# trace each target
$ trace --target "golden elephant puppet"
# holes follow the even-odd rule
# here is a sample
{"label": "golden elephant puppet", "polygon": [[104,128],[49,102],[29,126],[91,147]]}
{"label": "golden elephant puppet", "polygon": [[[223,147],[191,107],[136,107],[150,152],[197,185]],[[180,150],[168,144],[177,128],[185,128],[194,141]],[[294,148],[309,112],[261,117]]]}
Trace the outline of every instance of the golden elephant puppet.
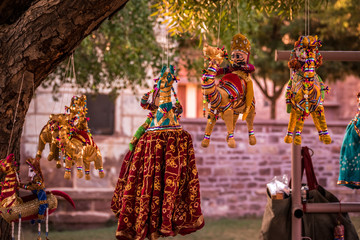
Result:
{"label": "golden elephant puppet", "polygon": [[36,157],[41,159],[41,155],[46,143],[49,143],[50,151],[48,158],[49,161],[55,159],[57,163],[56,167],[61,168],[60,157],[60,153],[62,154],[65,165],[64,179],[71,179],[71,169],[74,164],[76,164],[77,170],[77,175],[79,178],[83,177],[83,166],[85,166],[85,179],[90,180],[90,163],[94,161],[95,167],[99,172],[100,179],[105,176],[103,168],[102,156],[101,155],[100,150],[94,141],[88,125],[87,108],[86,95],[79,96],[81,97],[75,96],[72,98],[70,106],[65,106],[66,112],[65,114],[51,114],[48,123],[43,127],[39,136],[39,140],[38,149]]}

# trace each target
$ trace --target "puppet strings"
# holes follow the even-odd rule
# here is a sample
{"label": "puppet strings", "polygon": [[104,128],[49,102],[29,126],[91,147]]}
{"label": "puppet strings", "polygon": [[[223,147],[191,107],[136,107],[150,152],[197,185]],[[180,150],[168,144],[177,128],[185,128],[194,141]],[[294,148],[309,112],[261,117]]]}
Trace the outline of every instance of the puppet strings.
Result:
{"label": "puppet strings", "polygon": [[166,41],[166,48],[167,62],[167,66],[169,69],[169,44],[168,33],[166,30],[166,37],[165,35]]}
{"label": "puppet strings", "polygon": [[305,26],[304,35],[310,35],[310,17],[309,4],[309,0],[305,0],[304,15]]}
{"label": "puppet strings", "polygon": [[14,127],[16,120],[17,112],[20,100],[23,84],[24,78],[24,74],[23,72],[20,88],[18,99],[15,110],[13,122],[12,128],[11,130],[9,143],[7,153],[6,157],[7,156],[9,155],[10,147],[12,140]]}
{"label": "puppet strings", "polygon": [[239,5],[238,0],[236,1],[237,5],[237,32],[240,33],[240,29],[239,18]]}
{"label": "puppet strings", "polygon": [[[71,62],[71,57],[69,57],[69,59],[65,69],[65,75],[64,73],[63,83],[66,79],[66,78],[71,76],[70,64]],[[60,112],[61,110],[61,106],[63,101],[64,95],[63,93],[61,100],[60,107]],[[53,109],[52,112],[54,112],[56,104],[54,103]]]}
{"label": "puppet strings", "polygon": [[217,42],[217,46],[219,46],[220,42],[220,33],[221,21],[221,17],[222,7],[221,0],[220,1],[220,7],[219,18],[218,31]]}

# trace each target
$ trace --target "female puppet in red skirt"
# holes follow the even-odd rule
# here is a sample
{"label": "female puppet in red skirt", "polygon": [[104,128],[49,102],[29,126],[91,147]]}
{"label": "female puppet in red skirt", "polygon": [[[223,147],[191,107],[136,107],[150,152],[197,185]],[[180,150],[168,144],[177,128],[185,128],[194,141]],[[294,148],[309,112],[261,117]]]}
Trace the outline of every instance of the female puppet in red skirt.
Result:
{"label": "female puppet in red skirt", "polygon": [[[112,210],[118,218],[118,227],[116,233],[117,239],[156,239],[160,237],[173,236],[177,234],[185,235],[200,229],[204,226],[204,219],[201,211],[199,183],[191,135],[182,128],[178,121],[178,116],[181,109],[178,100],[173,108],[171,99],[172,85],[175,79],[174,68],[170,65],[170,71],[166,72],[166,65],[161,72],[161,76],[157,82],[157,90],[159,94],[159,107],[154,108],[154,105],[146,105],[148,94],[143,97],[141,105],[155,113],[136,133],[141,136],[137,141],[131,141],[134,148],[127,153],[123,162],[111,205]],[[141,135],[139,132],[146,132]]]}

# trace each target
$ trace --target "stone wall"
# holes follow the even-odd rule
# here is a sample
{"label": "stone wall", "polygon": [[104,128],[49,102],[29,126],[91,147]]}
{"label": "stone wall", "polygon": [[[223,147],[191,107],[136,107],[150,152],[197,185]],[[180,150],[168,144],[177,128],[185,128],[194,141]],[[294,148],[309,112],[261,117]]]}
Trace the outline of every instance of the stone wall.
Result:
{"label": "stone wall", "polygon": [[[264,109],[262,102],[257,97],[257,116],[255,121],[254,128],[257,139],[257,145],[251,147],[248,143],[247,129],[244,122],[238,122],[235,134],[235,138],[237,142],[237,148],[229,149],[225,141],[226,131],[224,123],[221,119],[216,125],[209,146],[206,150],[200,146],[206,123],[206,119],[180,119],[184,129],[190,132],[193,139],[201,187],[202,206],[205,217],[229,217],[262,216],[266,200],[266,185],[273,177],[285,174],[290,175],[291,164],[291,145],[285,144],[283,140],[287,130],[287,114],[279,115],[279,120],[264,120],[269,114]],[[76,177],[75,165],[73,169],[73,176],[70,181],[63,179],[64,168],[57,169],[54,162],[48,162],[46,158],[49,152],[46,146],[41,162],[47,188],[60,190],[69,194],[76,203],[76,209],[71,209],[70,205],[60,199],[58,209],[49,219],[58,225],[62,223],[72,226],[81,224],[87,226],[103,224],[109,221],[116,221],[110,209],[110,203],[117,180],[123,158],[128,148],[128,143],[134,132],[144,122],[147,111],[141,109],[139,105],[139,99],[146,90],[139,90],[138,97],[128,90],[124,90],[115,102],[115,127],[113,136],[95,135],[94,139],[102,153],[106,177],[100,180],[97,171],[92,170],[90,182]],[[339,152],[346,126],[353,115],[356,108],[354,96],[359,88],[359,80],[352,79],[346,86],[347,95],[340,91],[345,86],[338,84],[332,86],[335,97],[332,102],[337,103],[331,112],[326,109],[329,121],[328,125],[329,131],[333,139],[333,144],[325,145],[319,142],[317,133],[311,119],[307,119],[303,133],[303,146],[308,146],[314,150],[313,162],[319,183],[339,197],[344,202],[360,202],[360,197],[357,191],[336,185],[339,168]],[[38,135],[41,129],[48,120],[51,113],[64,113],[64,105],[69,105],[71,97],[77,93],[70,87],[62,87],[59,102],[53,100],[51,91],[39,88],[36,93],[36,97],[32,100],[26,119],[21,142],[21,160],[22,164],[20,176],[25,182],[27,169],[24,163],[26,158],[35,156],[38,142]],[[330,121],[332,113],[346,120],[339,122]],[[278,112],[284,112],[283,101],[279,101]],[[340,104],[344,106],[348,105],[340,111],[336,110]]]}
{"label": "stone wall", "polygon": [[[222,120],[217,123],[211,138],[210,146],[206,149],[200,146],[205,126],[205,119],[182,119],[181,122],[184,129],[192,134],[200,180],[202,206],[205,217],[229,217],[262,216],[266,200],[265,191],[266,185],[273,177],[285,174],[290,175],[291,164],[291,145],[283,143],[283,138],[286,132],[287,122],[283,121],[256,121],[254,127],[258,143],[254,146],[250,146],[247,141],[247,130],[244,122],[238,123],[235,133],[235,138],[237,142],[237,148],[229,149],[225,141],[226,133],[225,125]],[[42,165],[48,188],[66,191],[74,200],[77,206],[76,211],[60,199],[58,211],[49,218],[56,224],[81,224],[85,225],[102,224],[108,221],[114,221],[114,217],[110,210],[110,203],[112,194],[126,149],[123,144],[128,142],[129,137],[118,137],[114,139],[96,136],[95,140],[104,152],[104,168],[107,176],[103,179],[99,179],[96,170],[91,173],[92,180],[77,179],[74,173],[72,181],[64,180],[62,176],[65,169],[55,169],[55,163],[42,159]],[[316,131],[310,118],[305,125],[303,133],[303,146],[307,146],[314,150],[313,162],[319,183],[339,197],[343,202],[354,201],[360,202],[360,196],[357,191],[336,185],[339,167],[339,155],[341,143],[347,122],[329,122],[328,127],[333,140],[333,144],[325,145],[319,142]],[[106,157],[106,151],[117,148],[123,148],[122,152],[116,157]]]}

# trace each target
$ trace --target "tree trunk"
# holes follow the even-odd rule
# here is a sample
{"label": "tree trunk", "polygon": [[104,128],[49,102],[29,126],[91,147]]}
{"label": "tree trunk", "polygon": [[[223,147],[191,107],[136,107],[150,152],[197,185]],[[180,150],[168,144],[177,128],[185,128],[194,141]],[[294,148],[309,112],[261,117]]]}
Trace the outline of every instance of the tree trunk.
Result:
{"label": "tree trunk", "polygon": [[[76,1],[70,0],[37,0],[12,24],[0,24],[0,31],[0,144],[0,157],[5,158],[8,153],[14,153],[16,161],[20,162],[20,140],[25,119],[34,91],[55,67],[70,55],[83,39],[99,26],[104,20],[119,10],[126,4],[127,0],[80,0]],[[9,227],[1,218],[1,239],[10,239]]]}
{"label": "tree trunk", "polygon": [[271,119],[276,119],[276,104],[277,98],[271,97],[273,98],[270,98],[271,103],[270,118]]}

